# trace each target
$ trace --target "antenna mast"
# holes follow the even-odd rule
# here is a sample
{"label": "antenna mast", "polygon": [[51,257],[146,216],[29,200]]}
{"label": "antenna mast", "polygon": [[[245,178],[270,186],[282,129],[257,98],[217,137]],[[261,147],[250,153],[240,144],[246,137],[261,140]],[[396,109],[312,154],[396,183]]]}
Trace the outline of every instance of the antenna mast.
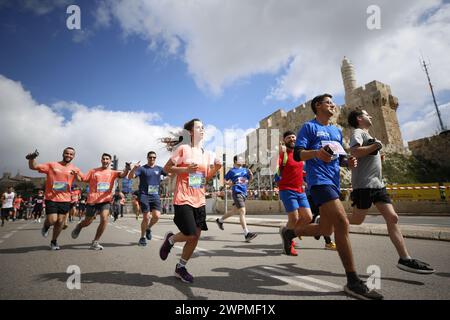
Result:
{"label": "antenna mast", "polygon": [[432,94],[433,100],[436,110],[438,116],[441,129],[441,131],[445,131],[445,127],[442,120],[441,116],[436,100],[433,88],[428,71],[428,65],[427,65],[422,56],[422,60],[421,63],[426,74],[431,92]]}

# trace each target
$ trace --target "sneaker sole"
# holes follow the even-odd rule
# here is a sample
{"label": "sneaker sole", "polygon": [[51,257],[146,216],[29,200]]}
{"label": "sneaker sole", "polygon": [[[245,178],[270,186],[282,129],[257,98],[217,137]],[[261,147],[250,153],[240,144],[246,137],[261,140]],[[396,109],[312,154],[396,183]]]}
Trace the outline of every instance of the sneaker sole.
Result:
{"label": "sneaker sole", "polygon": [[405,271],[418,274],[431,274],[435,272],[435,270],[425,270],[415,269],[405,266],[401,264],[397,264],[397,267],[402,270]]}
{"label": "sneaker sole", "polygon": [[383,300],[381,299],[372,299],[359,294],[352,291],[346,286],[344,286],[344,292],[350,296],[361,300]]}
{"label": "sneaker sole", "polygon": [[104,249],[102,248],[96,248],[90,247],[90,251],[91,250],[99,251]]}
{"label": "sneaker sole", "polygon": [[[162,249],[166,240],[168,235],[170,234],[174,235],[173,234],[170,230],[169,232],[165,232],[167,233],[164,235],[162,246],[161,244],[159,251],[160,253]],[[161,257],[161,253],[160,256],[161,260],[165,261],[167,259],[168,255],[164,258]]]}
{"label": "sneaker sole", "polygon": [[182,278],[179,274],[175,272],[174,275],[174,276],[182,281],[182,282],[187,283],[193,283],[193,281],[188,281]]}
{"label": "sneaker sole", "polygon": [[247,242],[249,242],[257,237],[257,235],[252,236],[251,238],[247,239],[244,240]]}

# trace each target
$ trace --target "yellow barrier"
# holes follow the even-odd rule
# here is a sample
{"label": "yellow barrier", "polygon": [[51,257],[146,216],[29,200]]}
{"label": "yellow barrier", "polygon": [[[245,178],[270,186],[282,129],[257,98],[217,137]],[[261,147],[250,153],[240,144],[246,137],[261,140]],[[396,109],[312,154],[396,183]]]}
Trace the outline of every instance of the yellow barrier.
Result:
{"label": "yellow barrier", "polygon": [[446,195],[446,200],[449,201],[450,201],[450,183],[444,183],[443,186],[445,187],[444,192],[445,197]]}
{"label": "yellow barrier", "polygon": [[[386,187],[388,192],[390,196],[393,200],[442,200],[442,198],[445,198],[445,194],[440,191],[445,189],[440,189],[439,183],[423,183],[421,184],[405,184],[387,185]],[[450,193],[448,189],[447,190],[447,194]]]}

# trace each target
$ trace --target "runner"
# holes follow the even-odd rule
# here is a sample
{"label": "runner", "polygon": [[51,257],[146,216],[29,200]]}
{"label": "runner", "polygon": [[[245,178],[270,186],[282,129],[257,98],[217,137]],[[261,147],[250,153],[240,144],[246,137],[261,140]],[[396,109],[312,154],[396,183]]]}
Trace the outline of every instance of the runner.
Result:
{"label": "runner", "polygon": [[[134,179],[135,177],[139,177],[139,202],[143,217],[141,224],[141,236],[138,242],[138,246],[147,246],[147,240],[152,240],[152,232],[151,228],[158,222],[161,214],[161,202],[159,193],[160,189],[161,176],[168,176],[161,166],[156,165],[156,153],[150,150],[147,154],[147,164],[141,167],[139,162],[135,164],[128,177],[130,179]],[[151,220],[149,214],[151,211]]]}
{"label": "runner", "polygon": [[2,204],[1,217],[2,223],[1,225],[3,228],[5,219],[9,222],[9,217],[13,215],[14,210],[14,206],[13,206],[16,195],[13,191],[13,187],[9,186],[6,192],[2,194],[1,201],[2,199]]}
{"label": "runner", "polygon": [[[282,201],[288,216],[288,220],[286,226],[287,229],[295,229],[297,225],[304,225],[309,223],[312,219],[312,215],[308,201],[303,189],[303,161],[298,162],[293,159],[293,155],[296,139],[295,133],[291,131],[286,131],[283,136],[284,147],[280,153],[278,161],[277,182],[279,190],[279,196]],[[290,248],[289,255],[295,256],[299,255],[295,249],[295,242],[292,240]],[[280,235],[281,233],[282,227],[280,230]]]}
{"label": "runner", "polygon": [[234,156],[233,161],[233,168],[230,169],[225,176],[226,183],[230,186],[232,186],[233,209],[231,212],[229,212],[221,217],[216,219],[216,223],[221,230],[224,230],[223,224],[226,219],[238,213],[240,217],[240,223],[244,233],[244,238],[246,242],[249,242],[257,236],[257,234],[249,231],[246,221],[246,213],[245,202],[247,195],[247,186],[253,178],[253,175],[251,171],[243,166],[245,162],[242,157]]}
{"label": "runner", "polygon": [[23,200],[21,195],[19,193],[16,198],[14,200],[13,220],[14,221],[17,219],[22,219],[23,209],[24,200]]}
{"label": "runner", "polygon": [[141,211],[139,201],[139,190],[138,190],[132,193],[132,202],[133,212],[135,213],[136,219],[137,221],[139,218],[139,216]]}
{"label": "runner", "polygon": [[83,194],[82,192],[79,203],[79,207],[78,214],[79,220],[80,222],[85,215],[86,210],[87,196],[84,192]]}
{"label": "runner", "polygon": [[330,119],[335,113],[336,107],[329,94],[324,94],[314,98],[311,103],[312,109],[316,116],[313,120],[305,123],[298,133],[293,157],[297,161],[306,161],[307,178],[310,185],[310,192],[314,203],[319,207],[321,218],[318,224],[310,224],[303,226],[297,226],[295,230],[284,229],[282,233],[285,252],[289,253],[292,239],[299,235],[303,236],[330,235],[334,230],[337,249],[346,273],[347,283],[344,287],[345,293],[360,299],[380,299],[384,297],[374,290],[369,290],[364,281],[359,278],[355,270],[353,255],[349,238],[349,225],[344,208],[339,199],[340,187],[339,165],[346,165],[350,167],[355,167],[357,163],[355,158],[351,157],[346,161],[345,152],[342,147],[342,133],[340,129],[330,123]]}
{"label": "runner", "polygon": [[36,222],[40,223],[41,221],[41,216],[43,211],[44,201],[44,194],[43,190],[38,190],[38,194],[33,200],[33,208],[34,222]]}
{"label": "runner", "polygon": [[192,283],[194,279],[192,275],[186,270],[186,265],[197,245],[202,230],[208,230],[206,222],[206,212],[205,207],[206,203],[205,194],[206,190],[205,186],[207,181],[213,178],[222,166],[220,160],[216,158],[212,159],[212,155],[204,151],[202,147],[204,132],[204,128],[202,122],[198,119],[193,119],[184,125],[184,129],[189,132],[190,138],[187,144],[180,145],[173,153],[164,168],[165,172],[177,175],[176,185],[174,197],[174,208],[175,210],[174,221],[180,231],[176,235],[171,232],[166,233],[163,243],[160,249],[160,256],[162,260],[166,260],[171,249],[176,242],[185,242],[179,263],[175,266],[175,276],[185,282]]}
{"label": "runner", "polygon": [[80,170],[71,163],[75,156],[75,150],[71,147],[66,147],[63,152],[63,159],[58,162],[53,162],[42,164],[37,164],[35,160],[39,153],[36,151],[26,156],[30,169],[46,174],[45,197],[46,218],[40,233],[45,237],[48,237],[49,229],[53,225],[53,233],[50,246],[52,250],[60,250],[57,239],[61,231],[70,208],[71,195],[70,190],[75,177],[74,173],[78,174]]}
{"label": "runner", "polygon": [[86,218],[77,224],[71,234],[72,238],[77,239],[82,229],[90,225],[97,214],[100,214],[100,222],[90,249],[97,250],[101,250],[104,248],[99,243],[99,239],[105,230],[108,222],[108,217],[110,210],[110,206],[114,184],[117,178],[125,178],[129,172],[129,168],[127,165],[123,172],[112,170],[110,168],[112,156],[104,152],[101,158],[101,167],[92,169],[85,175],[81,173],[78,174],[79,181],[89,182],[89,192],[87,202]]}
{"label": "runner", "polygon": [[354,129],[351,136],[350,142],[351,152],[358,160],[358,167],[352,169],[352,186],[353,190],[350,197],[352,201],[353,213],[348,216],[350,224],[354,224],[358,225],[362,224],[367,214],[370,207],[374,204],[385,220],[389,236],[399,255],[399,259],[397,267],[403,270],[415,273],[430,274],[435,271],[430,265],[417,259],[413,259],[409,254],[402,234],[398,224],[399,217],[395,211],[382,179],[382,160],[380,152],[383,146],[379,140],[373,138],[369,133],[369,129],[372,125],[372,117],[368,114],[366,110],[352,110],[348,117],[348,122]]}
{"label": "runner", "polygon": [[124,194],[117,188],[112,198],[112,211],[114,220],[113,221],[114,223],[118,219],[120,212],[121,204],[123,197],[124,199]]}

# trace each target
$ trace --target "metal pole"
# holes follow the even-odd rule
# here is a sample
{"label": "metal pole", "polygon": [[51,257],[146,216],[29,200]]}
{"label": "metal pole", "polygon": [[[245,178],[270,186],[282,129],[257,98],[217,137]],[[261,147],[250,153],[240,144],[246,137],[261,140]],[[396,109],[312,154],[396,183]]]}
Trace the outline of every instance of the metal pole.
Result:
{"label": "metal pole", "polygon": [[441,116],[436,100],[433,88],[429,75],[427,67],[427,65],[423,59],[422,57],[422,62],[428,81],[429,85],[432,95],[433,100],[437,113],[441,129],[441,131],[445,131],[445,127],[442,120]]}

